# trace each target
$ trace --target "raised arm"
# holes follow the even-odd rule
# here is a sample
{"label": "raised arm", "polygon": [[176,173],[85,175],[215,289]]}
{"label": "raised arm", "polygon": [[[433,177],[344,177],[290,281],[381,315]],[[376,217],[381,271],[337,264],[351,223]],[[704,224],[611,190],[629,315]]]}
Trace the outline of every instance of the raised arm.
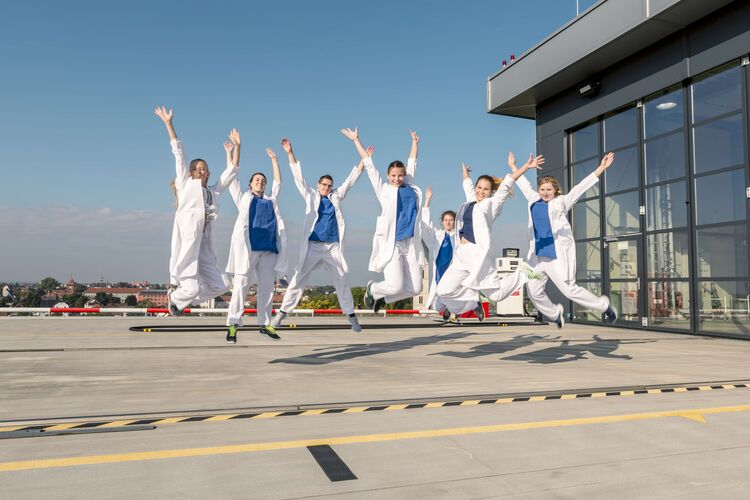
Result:
{"label": "raised arm", "polygon": [[168,110],[163,106],[155,108],[154,112],[164,123],[167,129],[171,141],[172,140],[176,140],[177,136],[172,124],[173,112],[172,108]]}
{"label": "raised arm", "polygon": [[561,197],[566,211],[569,211],[581,196],[597,182],[602,173],[612,165],[614,158],[614,153],[611,152],[604,155],[598,167],[590,174],[576,185],[566,194]]}
{"label": "raised arm", "polygon": [[234,146],[233,149],[232,161],[231,162],[235,167],[239,167],[240,163],[240,154],[241,144],[240,135],[237,129],[233,128],[230,132],[230,140]]}
{"label": "raised arm", "polygon": [[410,152],[409,155],[409,159],[413,159],[416,160],[418,155],[418,144],[420,139],[415,131],[410,131],[411,139],[412,139]]}
{"label": "raised arm", "polygon": [[276,154],[271,148],[266,148],[266,152],[271,160],[272,164],[273,174],[272,195],[275,199],[277,197],[280,191],[281,183],[281,175]]}
{"label": "raised arm", "polygon": [[[348,192],[353,186],[356,182],[360,176],[364,168],[364,159],[361,159],[358,165],[352,169],[349,175],[345,180],[336,190],[340,199],[343,200],[347,196]],[[371,157],[375,150],[376,149],[372,146],[367,147],[368,157]]]}
{"label": "raised arm", "polygon": [[284,150],[288,154],[289,165],[292,172],[293,179],[298,190],[302,197],[304,198],[308,195],[313,194],[313,189],[306,182],[302,174],[301,165],[296,158],[290,141],[286,138],[281,138],[281,144]]}
{"label": "raised arm", "polygon": [[185,156],[182,142],[177,136],[172,123],[173,113],[172,109],[167,110],[164,106],[155,108],[154,113],[162,120],[166,127],[170,137],[170,144],[175,161],[176,177],[175,182],[178,189],[182,187],[190,179],[189,166]]}
{"label": "raised arm", "polygon": [[413,183],[416,172],[418,149],[418,144],[420,139],[418,135],[414,131],[410,131],[410,133],[412,140],[411,148],[406,167],[406,171],[408,183]]}
{"label": "raised arm", "polygon": [[344,135],[353,142],[357,151],[362,159],[364,159],[369,156],[366,149],[363,146],[359,138],[357,128],[353,129],[345,128],[340,130],[343,135]]}
{"label": "raised arm", "polygon": [[[541,170],[541,166],[545,161],[542,155],[535,157],[531,153],[529,158],[525,164],[520,168],[515,168],[515,157],[513,157],[513,166],[511,166],[512,174],[509,176],[515,181],[525,174],[529,169],[537,169]],[[510,164],[510,154],[509,156],[509,166]]]}
{"label": "raised arm", "polygon": [[[540,197],[531,184],[523,174],[520,177],[516,179],[516,184],[528,201],[534,201]],[[518,169],[515,156],[513,152],[509,152],[508,157],[508,166],[514,174]],[[537,166],[543,164],[544,160],[543,156],[538,156]]]}
{"label": "raised arm", "polygon": [[224,146],[226,154],[226,167],[220,176],[219,180],[215,188],[219,193],[223,193],[237,177],[239,169],[237,163],[239,160],[239,154],[240,140],[239,133],[236,129],[232,129],[229,136],[229,140],[225,141]]}
{"label": "raised arm", "polygon": [[471,202],[476,201],[476,193],[473,182],[470,176],[471,168],[463,162],[461,163],[463,179],[462,182],[462,187],[464,191],[467,202]]}

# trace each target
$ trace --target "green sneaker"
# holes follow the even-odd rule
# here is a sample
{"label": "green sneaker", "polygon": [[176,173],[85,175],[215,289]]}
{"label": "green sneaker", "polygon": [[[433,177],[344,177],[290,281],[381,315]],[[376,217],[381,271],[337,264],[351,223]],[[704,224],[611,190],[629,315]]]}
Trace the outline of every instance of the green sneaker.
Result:
{"label": "green sneaker", "polygon": [[526,275],[529,280],[541,280],[544,276],[528,264],[524,262],[519,264],[518,269],[519,270]]}
{"label": "green sneaker", "polygon": [[239,327],[239,325],[233,324],[228,326],[226,338],[226,343],[232,344],[236,344],[237,340],[237,334]]}
{"label": "green sneaker", "polygon": [[276,329],[270,324],[265,326],[260,327],[259,332],[259,333],[268,337],[274,340],[279,340],[282,338],[276,333]]}

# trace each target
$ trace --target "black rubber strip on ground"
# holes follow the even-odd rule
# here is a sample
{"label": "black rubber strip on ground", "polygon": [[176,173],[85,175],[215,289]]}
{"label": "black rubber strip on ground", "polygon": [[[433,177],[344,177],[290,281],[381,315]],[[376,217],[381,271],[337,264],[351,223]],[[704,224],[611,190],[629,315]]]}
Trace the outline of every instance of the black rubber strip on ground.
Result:
{"label": "black rubber strip on ground", "polygon": [[[459,324],[455,323],[410,323],[388,324],[362,324],[363,330],[388,329],[419,328],[433,328],[442,326],[449,327],[497,327],[520,326],[543,326],[549,323],[532,321],[528,322],[513,322],[490,321]],[[227,327],[223,325],[181,325],[179,326],[137,326],[129,327],[129,331],[144,333],[162,333],[226,331]],[[281,326],[276,329],[282,331],[305,330],[348,330],[352,327],[348,324],[316,325]],[[239,331],[257,331],[258,326],[240,327]]]}
{"label": "black rubber strip on ground", "polygon": [[331,482],[352,480],[356,480],[357,478],[342,459],[338,455],[329,445],[316,445],[306,447]]}

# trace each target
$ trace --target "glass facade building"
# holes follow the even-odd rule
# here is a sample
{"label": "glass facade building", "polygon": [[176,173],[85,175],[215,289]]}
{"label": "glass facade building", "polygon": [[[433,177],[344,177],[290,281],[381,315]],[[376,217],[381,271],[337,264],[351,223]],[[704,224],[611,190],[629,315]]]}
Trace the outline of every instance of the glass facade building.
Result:
{"label": "glass facade building", "polygon": [[[594,170],[605,152],[615,152],[615,162],[573,208],[569,216],[576,241],[576,280],[595,294],[607,294],[620,313],[619,327],[750,338],[750,255],[748,251],[748,215],[750,191],[748,104],[750,100],[750,1],[724,2],[689,20],[677,31],[640,48],[632,39],[633,50],[625,58],[613,52],[606,64],[589,62],[588,81],[595,81],[601,92],[592,96],[581,96],[578,85],[551,87],[549,80],[533,89],[533,108],[511,107],[504,102],[494,108],[490,96],[490,112],[536,119],[538,149],[552,164],[552,172],[568,190]],[[573,322],[602,324],[601,314],[571,303],[549,288],[551,298],[565,302]],[[611,16],[615,9],[624,12],[639,2],[601,1],[584,15]],[[673,0],[665,12],[675,17],[682,6],[696,9],[696,2]],[[547,51],[564,30],[576,30],[577,20],[544,42]],[[502,84],[503,72],[490,79],[489,86]]]}

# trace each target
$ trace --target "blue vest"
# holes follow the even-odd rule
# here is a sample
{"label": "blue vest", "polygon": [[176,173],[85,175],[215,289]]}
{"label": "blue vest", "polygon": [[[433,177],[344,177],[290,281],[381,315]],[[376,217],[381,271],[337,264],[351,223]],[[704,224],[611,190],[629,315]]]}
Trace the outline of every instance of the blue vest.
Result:
{"label": "blue vest", "polygon": [[464,211],[462,218],[463,225],[461,230],[459,236],[464,238],[468,241],[472,243],[476,243],[475,240],[473,228],[473,211],[475,207],[476,202],[469,203]]}
{"label": "blue vest", "polygon": [[549,217],[548,203],[542,200],[538,200],[531,205],[530,209],[534,229],[535,245],[535,252],[538,257],[547,257],[552,259],[556,259],[556,254],[554,244],[554,240]]}
{"label": "blue vest", "polygon": [[277,236],[277,224],[272,201],[253,195],[249,211],[249,238],[252,251],[265,251],[278,253],[276,238]]}
{"label": "blue vest", "polygon": [[311,234],[309,238],[310,241],[331,242],[339,242],[338,226],[336,218],[335,209],[328,197],[324,195],[321,199],[318,209],[318,217]]}
{"label": "blue vest", "polygon": [[447,269],[452,260],[452,256],[453,250],[450,235],[446,232],[445,236],[438,252],[436,259],[436,271],[435,282],[439,283],[440,279]]}
{"label": "blue vest", "polygon": [[400,241],[414,236],[414,229],[416,220],[417,208],[417,199],[416,192],[408,185],[399,186],[398,193],[396,222],[395,241]]}

